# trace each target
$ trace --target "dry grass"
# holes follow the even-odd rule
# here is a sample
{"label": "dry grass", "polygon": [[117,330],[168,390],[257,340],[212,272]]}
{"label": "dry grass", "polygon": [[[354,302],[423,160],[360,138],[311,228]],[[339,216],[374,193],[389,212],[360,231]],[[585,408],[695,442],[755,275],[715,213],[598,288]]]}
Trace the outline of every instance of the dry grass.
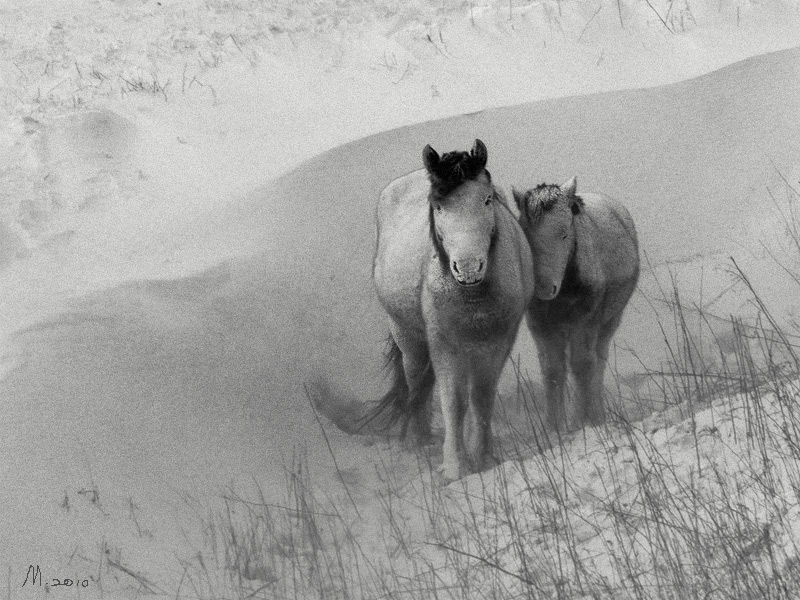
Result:
{"label": "dry grass", "polygon": [[[517,405],[499,409],[497,430],[502,454],[507,460],[499,467],[441,488],[432,481],[430,457],[420,452],[418,475],[400,480],[391,462],[400,450],[389,444],[376,451],[380,486],[369,494],[325,496],[308,480],[302,456],[286,469],[286,504],[269,506],[261,496],[249,500],[231,492],[205,521],[206,544],[195,560],[186,564],[185,578],[197,598],[337,598],[467,599],[479,598],[788,599],[800,596],[800,398],[796,340],[775,316],[733,260],[730,271],[743,282],[758,310],[758,319],[748,323],[737,317],[693,316],[674,282],[662,299],[670,308],[671,320],[662,324],[667,360],[659,369],[646,369],[635,390],[611,375],[609,397],[612,413],[606,425],[554,438],[540,425],[538,388],[518,370]],[[661,408],[638,421],[626,416],[655,406]],[[787,219],[787,232],[798,231]]]}
{"label": "dry grass", "polygon": [[[391,466],[397,447],[377,449],[379,487],[367,493],[329,495],[311,480],[302,453],[285,468],[284,502],[268,503],[257,481],[249,495],[231,489],[199,519],[202,542],[194,556],[181,560],[181,575],[168,594],[112,557],[105,565],[136,580],[144,593],[181,598],[343,598],[452,599],[549,598],[791,598],[800,596],[800,418],[796,337],[800,332],[777,318],[735,262],[729,268],[748,290],[759,311],[756,321],[700,313],[686,302],[674,281],[661,300],[670,307],[671,320],[661,324],[667,359],[664,366],[643,365],[640,384],[631,389],[616,379],[609,387],[610,421],[604,426],[557,438],[541,427],[537,387],[518,369],[517,413],[498,412],[498,432],[505,461],[500,467],[442,488],[432,480],[430,457],[421,452],[415,478],[399,478]],[[16,60],[5,107],[14,112],[29,107],[79,107],[120,94],[147,93],[170,101],[180,93],[207,88],[216,103],[216,89],[201,82],[206,73],[228,61],[245,60],[253,67],[288,34],[309,29],[322,34],[344,24],[393,15],[399,20],[437,23],[448,10],[472,9],[472,3],[441,3],[440,7],[379,2],[365,18],[363,3],[270,3],[253,0],[205,0],[191,16],[168,13],[184,27],[144,12],[132,12],[132,19],[153,25],[146,40],[117,48],[117,34],[106,33],[88,49],[56,23],[52,28],[59,44],[37,35]],[[688,1],[646,2],[663,27],[678,34],[695,21]],[[785,220],[790,243],[780,262],[791,274],[800,255],[800,221],[795,215],[797,193],[794,189]],[[168,49],[172,60],[167,73],[128,68],[161,47]],[[555,22],[560,28],[561,2],[548,2]],[[509,20],[515,19],[514,9],[524,3],[508,3]],[[626,2],[616,2],[621,27]],[[583,37],[599,7],[579,30]],[[636,421],[631,413],[653,413]]]}

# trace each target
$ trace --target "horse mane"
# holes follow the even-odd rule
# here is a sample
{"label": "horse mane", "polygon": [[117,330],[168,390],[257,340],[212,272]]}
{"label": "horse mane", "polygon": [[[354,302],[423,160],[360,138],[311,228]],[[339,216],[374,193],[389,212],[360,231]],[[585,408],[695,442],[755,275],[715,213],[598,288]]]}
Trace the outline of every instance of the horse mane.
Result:
{"label": "horse mane", "polygon": [[443,246],[436,233],[434,217],[434,208],[432,203],[429,203],[429,218],[428,216],[429,226],[430,238],[437,256],[444,270],[448,268],[449,258]]}
{"label": "horse mane", "polygon": [[[526,203],[526,207],[528,216],[533,223],[537,222],[545,212],[551,210],[558,200],[566,197],[558,184],[552,184],[541,183],[529,192],[530,196],[530,200]],[[574,198],[578,206],[584,206],[584,200],[576,194]]]}
{"label": "horse mane", "polygon": [[485,160],[469,152],[463,151],[452,151],[442,155],[432,172],[428,171],[431,185],[430,198],[443,198],[464,182],[477,179],[483,171],[491,183],[491,175],[485,167]]}

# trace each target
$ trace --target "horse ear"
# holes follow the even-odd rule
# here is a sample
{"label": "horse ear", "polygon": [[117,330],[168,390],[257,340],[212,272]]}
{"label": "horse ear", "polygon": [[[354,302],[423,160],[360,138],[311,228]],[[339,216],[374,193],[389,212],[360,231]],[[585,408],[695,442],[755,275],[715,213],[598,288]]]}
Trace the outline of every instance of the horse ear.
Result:
{"label": "horse ear", "polygon": [[560,190],[565,193],[568,197],[572,197],[576,194],[577,181],[576,176],[574,176],[560,186]]}
{"label": "horse ear", "polygon": [[488,159],[488,152],[484,143],[480,139],[476,139],[472,148],[471,153],[479,162],[481,168],[485,167]]}
{"label": "horse ear", "polygon": [[426,145],[423,151],[423,162],[428,172],[435,175],[435,170],[439,163],[440,158],[438,153],[429,145]]}

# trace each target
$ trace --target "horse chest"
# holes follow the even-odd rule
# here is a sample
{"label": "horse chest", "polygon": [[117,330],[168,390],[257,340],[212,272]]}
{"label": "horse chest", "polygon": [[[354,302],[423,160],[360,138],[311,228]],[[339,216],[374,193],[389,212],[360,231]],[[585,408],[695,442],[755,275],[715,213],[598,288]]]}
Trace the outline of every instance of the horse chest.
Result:
{"label": "horse chest", "polygon": [[518,324],[520,310],[516,310],[509,299],[496,295],[490,286],[483,286],[477,289],[466,289],[454,286],[448,282],[442,282],[438,285],[428,285],[423,291],[423,310],[429,328],[436,329],[440,335],[454,341],[473,342],[483,342],[503,337]]}
{"label": "horse chest", "polygon": [[534,299],[529,306],[528,314],[533,320],[533,324],[539,329],[548,329],[564,325],[573,324],[590,319],[597,312],[598,296],[590,289],[563,289],[557,297],[548,301]]}
{"label": "horse chest", "polygon": [[591,312],[591,298],[587,295],[560,293],[558,297],[548,301],[534,300],[531,306],[538,318],[553,322],[569,322],[578,320]]}

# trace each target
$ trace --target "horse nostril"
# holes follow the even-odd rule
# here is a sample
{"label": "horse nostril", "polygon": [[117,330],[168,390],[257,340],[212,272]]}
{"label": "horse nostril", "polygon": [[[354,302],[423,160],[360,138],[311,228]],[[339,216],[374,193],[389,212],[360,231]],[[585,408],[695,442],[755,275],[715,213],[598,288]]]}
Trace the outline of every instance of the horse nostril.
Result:
{"label": "horse nostril", "polygon": [[453,261],[453,269],[455,273],[460,273],[460,272],[457,265],[456,261]]}
{"label": "horse nostril", "polygon": [[556,295],[558,290],[558,286],[553,284],[551,292],[554,297]]}
{"label": "horse nostril", "polygon": [[481,260],[480,259],[479,264],[478,272],[482,272],[484,268],[484,264],[485,264],[483,260]]}

